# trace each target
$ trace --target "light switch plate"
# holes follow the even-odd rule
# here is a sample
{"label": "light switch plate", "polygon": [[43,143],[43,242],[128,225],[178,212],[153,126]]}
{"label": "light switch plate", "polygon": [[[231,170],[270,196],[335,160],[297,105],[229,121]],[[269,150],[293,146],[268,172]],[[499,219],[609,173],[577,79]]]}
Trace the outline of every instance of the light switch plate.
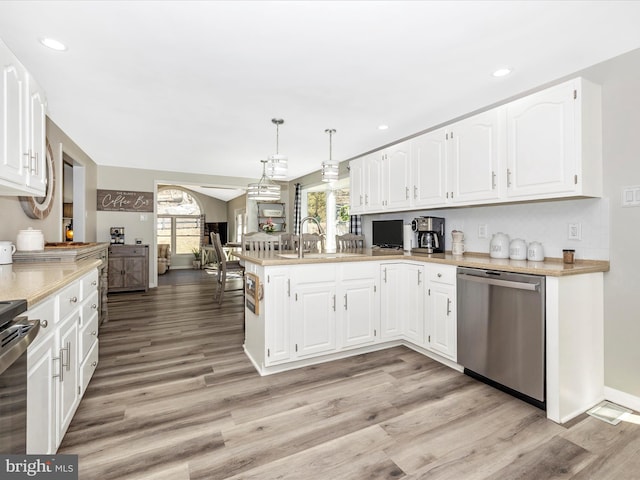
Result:
{"label": "light switch plate", "polygon": [[581,224],[579,223],[569,223],[568,226],[568,239],[571,240],[581,240]]}
{"label": "light switch plate", "polygon": [[487,237],[487,225],[485,224],[479,224],[478,227],[478,238],[481,239],[486,239]]}

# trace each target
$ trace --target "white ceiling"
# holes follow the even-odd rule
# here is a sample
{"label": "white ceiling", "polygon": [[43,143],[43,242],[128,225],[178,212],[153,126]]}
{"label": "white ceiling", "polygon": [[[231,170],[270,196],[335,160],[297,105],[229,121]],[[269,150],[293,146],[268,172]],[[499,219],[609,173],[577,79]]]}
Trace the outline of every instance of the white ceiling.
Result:
{"label": "white ceiling", "polygon": [[[344,160],[570,74],[604,60],[640,47],[640,1],[445,1],[253,1],[4,1],[0,1],[0,35],[48,93],[49,115],[97,164],[218,175],[257,178],[262,174],[260,160],[275,152],[275,127],[270,121],[275,116],[286,120],[280,131],[280,152],[289,155],[289,179],[317,170],[330,149],[325,129],[334,127],[333,158]],[[68,44],[67,52],[54,52],[41,46],[37,39],[48,35]],[[513,75],[495,79],[490,73],[502,64],[515,68]],[[391,126],[386,132],[376,129],[381,122]]]}

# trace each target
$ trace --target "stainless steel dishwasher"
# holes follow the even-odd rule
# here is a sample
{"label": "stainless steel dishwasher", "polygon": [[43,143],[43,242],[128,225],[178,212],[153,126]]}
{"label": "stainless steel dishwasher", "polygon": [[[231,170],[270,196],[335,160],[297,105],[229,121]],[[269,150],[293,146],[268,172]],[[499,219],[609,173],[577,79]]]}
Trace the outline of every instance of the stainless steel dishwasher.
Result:
{"label": "stainless steel dishwasher", "polygon": [[464,368],[465,373],[522,399],[542,409],[546,408],[545,373],[545,277],[541,276],[459,267],[457,271],[457,360]]}

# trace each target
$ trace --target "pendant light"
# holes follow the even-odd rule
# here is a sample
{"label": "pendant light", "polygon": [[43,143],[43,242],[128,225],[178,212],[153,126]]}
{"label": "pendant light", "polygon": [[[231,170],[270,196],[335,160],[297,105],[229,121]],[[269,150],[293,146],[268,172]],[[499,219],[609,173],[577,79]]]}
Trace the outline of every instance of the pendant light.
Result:
{"label": "pendant light", "polygon": [[332,160],[332,135],[337,131],[334,129],[326,129],[325,132],[329,134],[329,160],[322,162],[322,181],[326,182],[330,182],[338,180],[339,172],[339,163]]}
{"label": "pendant light", "polygon": [[267,160],[261,160],[263,167],[263,173],[258,183],[253,183],[248,185],[247,194],[248,199],[259,201],[278,201],[280,198],[280,185],[274,183],[270,181],[266,174],[266,166],[268,162]]}
{"label": "pendant light", "polygon": [[287,177],[288,165],[288,157],[279,153],[279,126],[283,124],[285,120],[273,118],[272,123],[276,125],[276,153],[269,156],[267,167],[267,177],[274,179],[284,179]]}

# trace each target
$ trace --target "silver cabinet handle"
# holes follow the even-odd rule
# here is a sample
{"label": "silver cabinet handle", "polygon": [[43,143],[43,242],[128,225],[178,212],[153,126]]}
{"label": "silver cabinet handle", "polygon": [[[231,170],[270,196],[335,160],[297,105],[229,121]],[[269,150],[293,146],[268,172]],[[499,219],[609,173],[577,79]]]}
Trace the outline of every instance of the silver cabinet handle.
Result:
{"label": "silver cabinet handle", "polygon": [[368,205],[368,194],[365,194],[365,205]]}
{"label": "silver cabinet handle", "polygon": [[441,272],[440,274],[439,272],[437,275],[438,278],[441,278],[442,276]]}
{"label": "silver cabinet handle", "polygon": [[42,328],[47,328],[48,324],[48,321],[45,319],[40,321],[40,324]]}
{"label": "silver cabinet handle", "polygon": [[97,305],[95,303],[91,305],[92,310],[93,309],[97,309]]}
{"label": "silver cabinet handle", "polygon": [[384,273],[384,281],[386,284],[387,280],[387,271],[386,267],[383,269]]}
{"label": "silver cabinet handle", "polygon": [[417,199],[418,197],[417,190],[418,190],[416,185],[415,184],[413,188],[414,190],[414,199]]}
{"label": "silver cabinet handle", "polygon": [[91,285],[94,286],[98,285],[96,284],[98,283],[94,280],[95,281],[92,281]]}
{"label": "silver cabinet handle", "polygon": [[348,305],[347,294],[344,294],[344,309],[346,310],[348,309]]}
{"label": "silver cabinet handle", "polygon": [[363,197],[361,194],[359,197],[359,205],[362,206],[363,204]]}
{"label": "silver cabinet handle", "polygon": [[409,198],[409,188],[407,185],[405,188],[405,196],[408,201]]}
{"label": "silver cabinet handle", "polygon": [[97,366],[97,362],[95,361],[93,362],[92,363],[93,368],[94,367]]}
{"label": "silver cabinet handle", "polygon": [[67,361],[65,364],[63,361],[63,364],[67,371],[70,371],[70,365],[71,351],[70,353],[71,346],[71,342],[67,342],[67,345],[65,349],[63,349],[67,351]]}
{"label": "silver cabinet handle", "polygon": [[511,173],[510,169],[507,169],[507,187],[510,187],[511,185]]}
{"label": "silver cabinet handle", "polygon": [[492,189],[495,189],[496,187],[496,175],[495,171],[492,171]]}
{"label": "silver cabinet handle", "polygon": [[422,273],[419,269],[418,272],[418,286],[422,285],[421,284],[421,275]]}
{"label": "silver cabinet handle", "polygon": [[287,279],[287,295],[288,297],[292,296],[289,294],[291,293],[290,290],[290,279]]}
{"label": "silver cabinet handle", "polygon": [[77,303],[78,299],[76,296],[74,296],[69,299],[70,304],[71,303]]}
{"label": "silver cabinet handle", "polygon": [[60,353],[59,357],[53,357],[52,361],[53,360],[55,360],[59,361],[59,373],[53,375],[53,378],[59,378],[59,382],[61,382],[62,383],[64,379],[64,375],[63,354],[64,349],[60,349]]}
{"label": "silver cabinet handle", "polygon": [[451,312],[451,302],[450,298],[447,298],[447,316],[449,316]]}
{"label": "silver cabinet handle", "polygon": [[97,332],[96,331],[92,331],[91,334],[92,336],[96,336]]}
{"label": "silver cabinet handle", "polygon": [[333,298],[333,311],[336,311],[336,296],[334,293]]}

